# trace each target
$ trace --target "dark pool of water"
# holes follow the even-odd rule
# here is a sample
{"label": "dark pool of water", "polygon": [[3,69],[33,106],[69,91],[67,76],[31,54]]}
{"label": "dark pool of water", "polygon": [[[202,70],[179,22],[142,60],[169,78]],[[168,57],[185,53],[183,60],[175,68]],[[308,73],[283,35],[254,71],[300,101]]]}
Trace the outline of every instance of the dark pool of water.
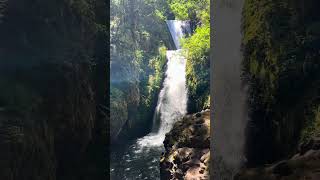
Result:
{"label": "dark pool of water", "polygon": [[139,179],[148,180],[160,180],[160,170],[159,163],[161,154],[164,150],[163,146],[152,146],[150,147],[140,146],[135,140],[124,145],[118,145],[111,149],[110,174],[111,180],[141,180]]}

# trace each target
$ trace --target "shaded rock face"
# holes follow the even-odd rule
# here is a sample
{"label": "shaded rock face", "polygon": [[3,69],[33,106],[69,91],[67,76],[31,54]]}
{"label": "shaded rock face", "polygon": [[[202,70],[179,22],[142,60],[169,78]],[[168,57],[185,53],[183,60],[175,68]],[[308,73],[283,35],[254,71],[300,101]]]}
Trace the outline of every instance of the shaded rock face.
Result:
{"label": "shaded rock face", "polygon": [[172,179],[181,179],[194,180],[209,179],[209,171],[210,149],[210,110],[206,110],[192,115],[187,115],[181,120],[175,123],[172,129],[166,136],[164,142],[165,152],[162,156],[160,162],[160,173],[161,179],[167,180]]}
{"label": "shaded rock face", "polygon": [[[319,59],[318,45],[319,31],[313,28],[319,29],[320,14],[318,8],[319,4],[319,0],[309,0],[305,1],[293,0],[281,0],[275,1],[263,0],[259,1],[253,0],[245,0],[242,16],[242,30],[243,34],[242,43],[243,58],[242,65],[242,73],[243,83],[248,85],[248,108],[249,120],[246,126],[246,134],[245,155],[247,160],[246,165],[253,167],[275,162],[294,154],[299,141],[305,128],[313,121],[314,117],[311,117],[315,107],[319,106],[319,92],[320,70],[318,65]],[[266,34],[272,34],[270,37],[260,38]],[[281,50],[273,47],[282,47]],[[269,18],[271,17],[282,17],[280,18]],[[291,57],[295,57],[293,61]],[[304,39],[308,40],[306,43]]]}
{"label": "shaded rock face", "polygon": [[[62,64],[51,64],[41,65],[28,69],[24,69],[1,76],[9,79],[9,84],[3,81],[0,83],[3,88],[3,94],[6,88],[12,93],[8,96],[14,96],[15,102],[2,96],[0,98],[1,103],[0,120],[0,179],[9,180],[20,180],[29,179],[40,180],[45,179],[49,180],[64,179],[85,179],[90,177],[88,170],[89,166],[93,168],[91,173],[98,174],[94,168],[94,161],[89,161],[89,155],[96,133],[96,103],[90,75],[92,71],[89,64],[67,63]],[[21,106],[26,103],[28,106]]]}
{"label": "shaded rock face", "polygon": [[237,180],[254,180],[258,179],[263,180],[307,180],[305,179],[312,180],[320,180],[320,138],[318,137],[311,140],[300,145],[298,153],[291,158],[287,160],[283,160],[281,161],[264,167],[248,169],[244,169],[238,173],[234,179]]}
{"label": "shaded rock face", "polygon": [[[76,2],[71,0],[61,1],[50,1],[11,0],[0,2],[0,112],[0,180],[44,180],[103,179],[105,169],[104,160],[105,146],[102,142],[107,142],[106,134],[107,110],[101,112],[101,104],[106,105],[107,83],[107,58],[106,54],[109,48],[106,42],[108,34],[106,29],[103,25],[108,18],[106,10],[107,3],[101,0],[80,0]],[[98,159],[104,161],[102,166],[103,172],[97,166]]]}
{"label": "shaded rock face", "polygon": [[116,99],[111,96],[110,103],[111,105],[117,101],[121,101],[122,105],[115,106],[111,106],[111,113],[110,120],[111,132],[114,131],[114,133],[110,133],[111,143],[115,143],[125,141],[128,139],[132,139],[140,136],[144,134],[145,130],[146,119],[140,118],[138,114],[140,105],[140,91],[138,83],[132,82],[121,83],[121,86],[117,86],[123,94],[122,96]]}
{"label": "shaded rock face", "polygon": [[121,139],[127,139],[131,136],[136,136],[134,133],[139,126],[144,128],[143,124],[139,124],[139,119],[137,119],[137,115],[140,99],[139,89],[138,84],[134,83],[123,83],[117,86],[111,85],[117,88],[111,87],[110,104],[110,135],[111,143],[116,143],[117,140]]}

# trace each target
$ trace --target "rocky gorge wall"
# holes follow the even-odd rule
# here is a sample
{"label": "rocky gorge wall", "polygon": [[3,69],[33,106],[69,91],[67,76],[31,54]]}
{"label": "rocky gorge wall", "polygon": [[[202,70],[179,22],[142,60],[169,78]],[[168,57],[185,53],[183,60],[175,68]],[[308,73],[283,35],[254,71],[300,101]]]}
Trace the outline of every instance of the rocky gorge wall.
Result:
{"label": "rocky gorge wall", "polygon": [[47,1],[43,2],[26,0],[21,1],[10,0],[1,2],[0,40],[0,179],[9,180],[27,180],[32,179],[36,180],[93,179],[106,179],[104,174],[108,139],[107,134],[108,130],[107,125],[108,110],[106,96],[109,92],[106,86],[108,82],[107,73],[107,37],[105,24],[107,15],[105,2],[100,0],[94,1]]}
{"label": "rocky gorge wall", "polygon": [[[35,67],[31,69],[20,69],[18,73],[8,74],[4,77],[11,77],[8,80],[10,84],[1,83],[1,87],[6,86],[4,90],[10,91],[11,95],[5,94],[8,98],[13,97],[12,103],[4,104],[4,100],[2,95],[2,100],[0,116],[0,142],[1,146],[0,179],[71,179],[78,177],[89,178],[87,168],[91,166],[97,165],[94,159],[89,159],[92,148],[98,138],[96,132],[98,124],[95,94],[90,76],[91,70],[89,64],[75,64],[67,63],[65,64],[51,64]],[[91,167],[95,168],[94,176],[98,175],[98,167]]]}
{"label": "rocky gorge wall", "polygon": [[246,148],[245,152],[248,166],[253,167],[276,162],[284,158],[287,158],[295,153],[300,142],[305,139],[310,137],[319,126],[315,126],[317,120],[318,109],[320,104],[319,97],[320,68],[318,60],[320,56],[319,51],[320,44],[319,37],[319,29],[320,15],[317,8],[319,1],[312,0],[302,1],[295,0],[267,1],[259,1],[246,0],[243,8],[242,29],[243,33],[242,42],[243,60],[242,62],[243,70],[242,74],[243,82],[248,85],[248,96],[247,101],[248,105],[249,121],[247,125],[246,136]]}
{"label": "rocky gorge wall", "polygon": [[237,180],[261,179],[266,180],[286,180],[319,179],[319,104],[319,41],[319,28],[320,16],[316,7],[320,3],[314,0],[300,1],[295,0],[261,1],[245,0],[242,16],[242,50],[243,54],[242,69],[243,82],[248,86],[248,95],[247,99],[249,118],[246,129],[246,142],[245,149],[246,161],[245,165],[235,178]]}

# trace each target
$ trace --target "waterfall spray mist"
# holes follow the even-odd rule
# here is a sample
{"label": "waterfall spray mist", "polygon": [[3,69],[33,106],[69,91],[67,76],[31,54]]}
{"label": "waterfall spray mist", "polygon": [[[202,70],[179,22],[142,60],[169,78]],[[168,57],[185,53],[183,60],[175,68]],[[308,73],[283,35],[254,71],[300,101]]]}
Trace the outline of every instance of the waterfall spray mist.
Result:
{"label": "waterfall spray mist", "polygon": [[216,0],[213,11],[214,17],[213,29],[214,33],[212,58],[213,68],[211,75],[211,79],[213,85],[211,94],[213,96],[211,104],[213,104],[213,126],[211,135],[212,139],[213,158],[211,176],[213,180],[231,180],[244,162],[244,153],[245,129],[247,120],[246,105],[246,91],[241,82],[241,62],[242,58],[241,49],[241,23],[243,0]]}

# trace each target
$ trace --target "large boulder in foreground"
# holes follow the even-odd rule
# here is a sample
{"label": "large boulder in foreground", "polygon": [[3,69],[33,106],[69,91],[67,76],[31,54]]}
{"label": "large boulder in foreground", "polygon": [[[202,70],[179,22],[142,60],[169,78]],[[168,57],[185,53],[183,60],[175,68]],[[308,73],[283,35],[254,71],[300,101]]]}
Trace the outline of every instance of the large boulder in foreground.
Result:
{"label": "large boulder in foreground", "polygon": [[161,179],[167,180],[172,179],[200,180],[209,179],[209,171],[210,149],[210,110],[205,110],[201,112],[191,115],[187,115],[181,120],[175,123],[172,129],[166,136],[165,141],[164,139],[165,152],[162,156],[160,162],[160,173]]}
{"label": "large boulder in foreground", "polygon": [[257,180],[255,179],[264,180],[320,180],[320,138],[319,137],[311,139],[311,140],[300,145],[299,152],[290,159],[281,161],[264,167],[258,168],[248,169],[244,169],[236,175],[235,180]]}

